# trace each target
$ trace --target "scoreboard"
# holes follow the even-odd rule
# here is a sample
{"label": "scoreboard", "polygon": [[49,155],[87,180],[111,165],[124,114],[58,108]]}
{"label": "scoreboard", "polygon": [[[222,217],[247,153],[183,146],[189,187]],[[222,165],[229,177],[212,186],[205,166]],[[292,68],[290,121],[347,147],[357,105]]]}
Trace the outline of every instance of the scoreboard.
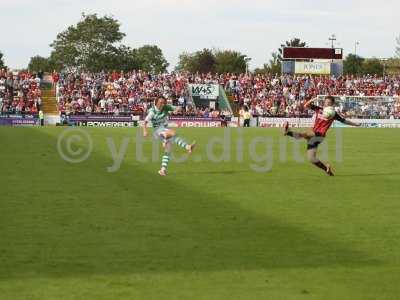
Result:
{"label": "scoreboard", "polygon": [[288,60],[297,60],[318,59],[343,60],[343,48],[315,48],[293,47],[285,47],[283,50],[283,59]]}

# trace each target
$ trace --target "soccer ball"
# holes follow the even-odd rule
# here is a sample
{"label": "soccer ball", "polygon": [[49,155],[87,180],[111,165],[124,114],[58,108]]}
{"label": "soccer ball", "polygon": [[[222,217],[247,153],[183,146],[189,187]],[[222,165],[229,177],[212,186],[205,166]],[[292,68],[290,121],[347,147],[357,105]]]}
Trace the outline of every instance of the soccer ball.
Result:
{"label": "soccer ball", "polygon": [[323,114],[322,112],[323,117],[327,119],[331,119],[335,116],[336,112],[334,107],[330,106],[329,107],[325,107],[323,110]]}

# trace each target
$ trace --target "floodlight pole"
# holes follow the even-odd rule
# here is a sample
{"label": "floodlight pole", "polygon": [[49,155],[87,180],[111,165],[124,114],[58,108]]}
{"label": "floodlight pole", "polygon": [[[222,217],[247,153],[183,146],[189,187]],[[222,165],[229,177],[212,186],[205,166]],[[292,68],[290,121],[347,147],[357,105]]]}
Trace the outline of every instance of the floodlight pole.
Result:
{"label": "floodlight pole", "polygon": [[387,76],[386,75],[386,69],[387,65],[386,67],[386,62],[390,60],[387,58],[381,58],[380,60],[383,65],[383,77]]}
{"label": "floodlight pole", "polygon": [[334,43],[337,39],[335,34],[331,34],[333,35],[330,37],[329,36],[329,41],[331,41],[331,47],[334,48]]}
{"label": "floodlight pole", "polygon": [[246,76],[248,76],[249,72],[249,63],[251,60],[251,58],[246,56],[245,55],[244,59],[246,63]]}
{"label": "floodlight pole", "polygon": [[360,44],[357,40],[355,43],[355,47],[354,50],[355,48],[354,53],[356,57],[357,55],[357,46]]}

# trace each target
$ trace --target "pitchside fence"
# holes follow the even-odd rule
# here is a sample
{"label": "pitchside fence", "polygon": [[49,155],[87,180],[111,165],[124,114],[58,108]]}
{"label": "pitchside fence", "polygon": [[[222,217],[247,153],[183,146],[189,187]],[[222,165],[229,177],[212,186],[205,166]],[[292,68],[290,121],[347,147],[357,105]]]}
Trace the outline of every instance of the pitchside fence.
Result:
{"label": "pitchside fence", "polygon": [[[363,127],[374,128],[400,128],[400,97],[380,96],[371,97],[365,96],[334,96],[335,98],[338,111],[346,115],[346,118],[353,120],[362,124]],[[288,121],[291,127],[307,128],[312,127],[314,123],[314,119],[310,117],[291,117],[287,118],[283,117],[260,117],[252,119],[252,125],[262,127],[282,127]],[[327,95],[320,95],[316,98],[318,99],[318,104],[322,106],[324,100]],[[333,126],[336,127],[341,127],[346,126],[336,121]],[[240,124],[244,123],[241,120]]]}
{"label": "pitchside fence", "polygon": [[[382,96],[334,96],[336,104],[340,112],[346,114],[346,116],[351,118],[370,119],[387,119],[400,118],[400,97]],[[326,95],[318,95],[318,102],[322,104]]]}
{"label": "pitchside fence", "polygon": [[[362,123],[364,127],[386,127],[400,128],[400,97],[380,96],[369,97],[367,96],[334,96],[335,98],[338,111],[346,115],[346,118]],[[124,115],[101,115],[91,114],[89,115],[78,115],[66,116],[66,124],[81,126],[124,127],[131,127],[140,126],[140,116]],[[293,117],[287,118],[280,116],[254,117],[251,121],[251,127],[281,127],[287,120],[292,126],[299,127],[313,127],[313,119],[310,117]],[[223,125],[221,119],[184,117],[176,120],[171,120],[171,126],[184,127],[219,127]],[[12,114],[13,115],[0,116],[0,125],[23,126],[38,126],[38,117]],[[204,93],[204,98],[213,99],[217,100],[222,93],[219,89],[205,89],[199,90],[199,94]],[[231,127],[242,126],[243,120],[234,117],[226,124]],[[322,104],[326,96],[320,95],[317,97],[319,104]],[[341,126],[343,125],[335,122],[334,126]],[[219,96],[212,97],[212,92]]]}

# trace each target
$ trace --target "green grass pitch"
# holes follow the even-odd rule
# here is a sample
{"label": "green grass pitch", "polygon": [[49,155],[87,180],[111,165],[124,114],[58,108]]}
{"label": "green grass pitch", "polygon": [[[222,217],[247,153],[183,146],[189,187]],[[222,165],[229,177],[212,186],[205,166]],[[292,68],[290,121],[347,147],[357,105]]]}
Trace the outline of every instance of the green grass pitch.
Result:
{"label": "green grass pitch", "polygon": [[[400,131],[395,129],[345,129],[341,131],[343,162],[335,162],[335,130],[328,137],[330,156],[338,176],[330,178],[309,164],[294,162],[292,141],[287,143],[287,156],[282,153],[280,131],[273,129],[250,129],[231,133],[231,161],[216,163],[204,159],[208,142],[215,136],[223,137],[223,129],[178,129],[179,134],[190,140],[195,139],[200,145],[186,164],[170,163],[169,177],[161,178],[157,173],[160,163],[156,161],[144,163],[136,160],[136,129],[86,129],[93,141],[93,151],[86,161],[73,165],[62,160],[57,150],[57,139],[66,128],[0,128],[0,300],[136,299],[400,299]],[[261,174],[251,170],[253,162],[248,147],[255,138],[267,136],[273,141],[273,162],[271,172]],[[109,172],[107,168],[114,164],[106,138],[113,138],[118,151],[126,137],[126,156],[117,172]],[[243,135],[243,162],[236,161],[238,135]],[[75,140],[70,148],[77,153],[81,146],[87,149],[83,140]],[[151,154],[151,142],[146,142],[143,154]],[[216,145],[215,156],[222,153],[221,146]],[[256,149],[260,155],[264,147],[261,143]],[[303,142],[300,153],[305,154]]]}

